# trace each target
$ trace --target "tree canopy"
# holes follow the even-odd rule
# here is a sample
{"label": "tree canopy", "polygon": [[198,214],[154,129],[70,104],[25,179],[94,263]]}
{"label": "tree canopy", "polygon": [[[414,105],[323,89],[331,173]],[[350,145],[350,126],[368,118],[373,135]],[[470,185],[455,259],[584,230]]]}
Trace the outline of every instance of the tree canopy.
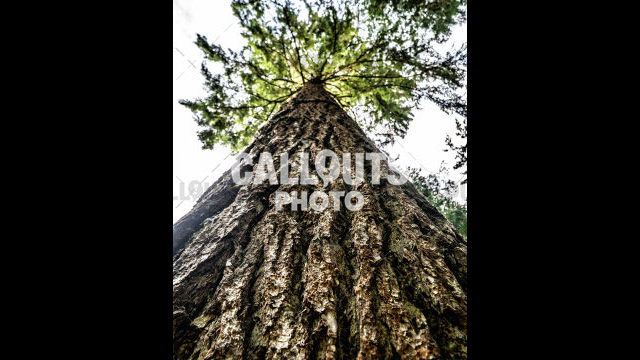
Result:
{"label": "tree canopy", "polygon": [[198,134],[206,149],[218,143],[230,145],[237,152],[248,144],[258,127],[307,82],[321,82],[345,110],[352,112],[354,119],[367,131],[373,131],[387,144],[396,136],[403,137],[412,118],[412,112],[424,98],[433,101],[444,111],[466,117],[465,81],[466,69],[466,44],[445,53],[438,52],[435,47],[448,39],[452,25],[465,20],[466,0],[401,1],[365,0],[328,1],[324,0],[282,1],[232,0],[232,9],[242,28],[248,44],[238,53],[208,41],[204,35],[198,35],[196,43],[209,61],[221,64],[224,71],[213,73],[204,61],[201,69],[208,91],[206,98],[180,101],[195,113],[197,123],[205,129]]}

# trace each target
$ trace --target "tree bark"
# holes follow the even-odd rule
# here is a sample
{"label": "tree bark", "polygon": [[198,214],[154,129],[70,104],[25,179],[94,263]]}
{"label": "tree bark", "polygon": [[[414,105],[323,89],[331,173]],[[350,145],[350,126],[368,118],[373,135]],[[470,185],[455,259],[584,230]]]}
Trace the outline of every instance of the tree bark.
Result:
{"label": "tree bark", "polygon": [[[174,225],[173,297],[174,359],[466,359],[467,296],[466,242],[448,221],[408,182],[400,187],[389,184],[383,178],[380,185],[372,185],[369,179],[358,185],[348,186],[340,177],[325,189],[320,185],[271,185],[266,181],[261,185],[235,185],[228,170],[201,198],[193,209]],[[299,157],[293,154],[309,152],[311,173],[316,172],[312,161],[321,149],[332,149],[341,159],[343,152],[355,153],[380,152],[359,127],[318,83],[308,83],[258,131],[251,145],[245,150],[257,164],[260,152],[269,152],[274,155],[275,167],[279,169],[278,154],[289,153],[292,178],[299,174]],[[339,212],[330,205],[323,211],[292,211],[288,204],[280,211],[275,210],[274,191],[305,191],[309,194],[316,190],[331,191],[360,191],[365,197],[365,206],[359,211],[350,211],[342,204]],[[370,167],[365,166],[365,174],[371,175]]]}

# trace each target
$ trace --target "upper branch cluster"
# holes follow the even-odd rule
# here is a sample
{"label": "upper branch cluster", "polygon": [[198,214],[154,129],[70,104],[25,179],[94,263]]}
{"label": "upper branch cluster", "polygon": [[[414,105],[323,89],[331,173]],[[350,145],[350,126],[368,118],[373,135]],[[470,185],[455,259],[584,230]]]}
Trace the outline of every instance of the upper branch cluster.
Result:
{"label": "upper branch cluster", "polygon": [[247,44],[239,54],[211,43],[199,34],[196,43],[208,60],[222,65],[223,72],[213,74],[204,63],[201,69],[209,92],[205,98],[180,102],[195,112],[197,123],[205,128],[199,135],[206,149],[217,143],[230,144],[237,152],[247,145],[260,124],[268,119],[292,95],[309,81],[320,82],[346,110],[359,110],[357,120],[368,130],[391,139],[405,134],[412,117],[411,111],[423,99],[431,100],[445,111],[466,116],[466,100],[459,90],[465,86],[466,46],[442,55],[433,46],[446,40],[451,26],[465,19],[466,0],[409,1],[356,0],[338,1],[281,1],[233,0],[232,8],[241,25]]}

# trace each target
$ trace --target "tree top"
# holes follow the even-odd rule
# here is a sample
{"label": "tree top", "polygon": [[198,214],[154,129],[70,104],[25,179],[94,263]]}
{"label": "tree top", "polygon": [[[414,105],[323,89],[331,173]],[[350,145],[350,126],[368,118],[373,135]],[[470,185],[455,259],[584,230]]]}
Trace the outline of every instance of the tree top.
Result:
{"label": "tree top", "polygon": [[[234,151],[239,151],[249,143],[258,126],[278,111],[279,107],[308,82],[320,83],[345,110],[349,111],[365,130],[374,132],[388,143],[396,136],[404,136],[412,117],[412,111],[422,99],[431,100],[446,112],[466,116],[466,100],[459,90],[465,87],[466,61],[466,45],[445,53],[436,50],[436,46],[448,39],[452,25],[466,20],[466,0],[401,1],[363,0],[328,1],[324,0],[280,1],[232,0],[232,9],[243,30],[242,34],[248,44],[238,53],[208,41],[206,37],[198,34],[196,42],[207,58],[201,69],[209,93],[205,98],[179,101],[195,113],[197,123],[205,129],[198,133],[204,148],[212,148],[216,143],[229,144]],[[214,74],[207,65],[209,61],[222,64],[223,71]]]}

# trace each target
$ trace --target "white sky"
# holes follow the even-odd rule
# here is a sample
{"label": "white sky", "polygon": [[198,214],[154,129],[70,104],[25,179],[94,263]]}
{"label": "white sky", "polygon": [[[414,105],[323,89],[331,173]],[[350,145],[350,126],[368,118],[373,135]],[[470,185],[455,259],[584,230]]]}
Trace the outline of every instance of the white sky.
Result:
{"label": "white sky", "polygon": [[[206,36],[209,41],[216,42],[224,48],[240,50],[245,41],[240,35],[240,28],[231,11],[229,0],[173,0],[173,196],[173,223],[191,209],[197,199],[208,186],[214,183],[222,173],[232,166],[234,158],[229,148],[217,145],[214,150],[203,150],[197,136],[198,127],[190,110],[178,104],[178,99],[190,99],[205,96],[204,83],[199,71],[203,58],[201,51],[195,46],[196,32]],[[394,159],[398,154],[401,157],[393,164],[401,169],[407,166],[422,168],[422,175],[439,170],[442,160],[450,170],[451,180],[461,179],[460,171],[453,171],[452,167],[455,162],[455,155],[451,152],[444,152],[446,135],[450,134],[455,139],[455,118],[442,112],[433,103],[425,102],[420,110],[414,112],[414,118],[404,139],[399,139],[396,144],[388,150]],[[454,29],[450,43],[460,45],[466,41],[466,24]],[[464,201],[466,197],[466,185],[460,193],[460,200]]]}

